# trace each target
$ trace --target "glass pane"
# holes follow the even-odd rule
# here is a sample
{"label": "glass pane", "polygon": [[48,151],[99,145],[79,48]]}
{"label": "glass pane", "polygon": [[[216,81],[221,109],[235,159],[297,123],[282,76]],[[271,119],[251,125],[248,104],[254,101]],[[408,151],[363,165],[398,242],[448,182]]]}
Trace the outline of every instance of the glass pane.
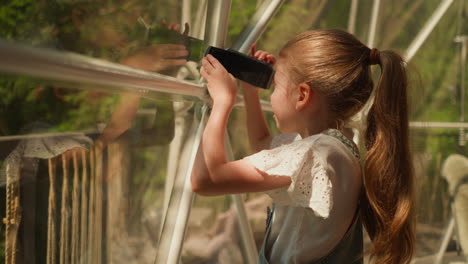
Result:
{"label": "glass pane", "polygon": [[206,197],[196,195],[192,206],[183,247],[180,263],[246,263],[242,245],[239,234],[238,223],[235,208],[230,196]]}
{"label": "glass pane", "polygon": [[[0,126],[0,194],[1,218],[6,220],[0,231],[2,259],[9,263],[154,263],[159,245],[160,233],[173,186],[169,184],[175,176],[171,172],[175,168],[188,166],[170,159],[171,146],[176,138],[180,147],[184,148],[187,143],[186,136],[192,129],[195,102],[185,101],[171,101],[157,94],[148,94],[145,98],[136,93],[113,91],[107,88],[91,87],[87,90],[66,88],[59,83],[22,77],[0,76],[1,105]],[[180,125],[180,115],[187,126]]]}
{"label": "glass pane", "polygon": [[161,0],[110,0],[88,1],[65,1],[27,0],[20,3],[16,1],[7,1],[1,8],[2,12],[0,16],[0,38],[23,43],[57,50],[73,52],[106,60],[143,70],[165,74],[183,79],[194,80],[198,81],[199,77],[197,68],[197,64],[203,55],[206,48],[203,40],[205,17],[203,1]]}
{"label": "glass pane", "polygon": [[[457,36],[468,34],[466,16],[468,6],[465,1],[453,1],[450,7],[411,61],[408,70],[410,74],[410,120],[429,122],[466,122],[466,117],[462,119],[462,108],[466,113],[468,104],[462,97],[462,90],[466,90],[468,79],[465,61],[465,87],[461,87],[463,63],[460,43],[454,42]],[[458,219],[464,216],[451,200],[452,195],[457,173],[468,173],[458,165],[465,164],[459,161],[457,166],[450,162],[455,155],[467,156],[466,130],[450,129],[419,128],[413,127],[411,131],[412,148],[417,182],[417,243],[415,259],[417,263],[433,262],[442,242],[453,214]],[[311,0],[285,4],[280,10],[258,42],[258,47],[276,54],[285,42],[295,34],[309,29],[326,28],[338,28],[346,30],[348,26],[349,12],[351,1],[329,1]],[[438,0],[418,1],[397,0],[399,1],[381,1],[376,32],[375,46],[381,50],[393,49],[403,55],[416,36],[442,2]],[[468,250],[465,232],[457,230],[466,226],[465,220],[456,220],[457,228],[454,232],[459,237],[449,236],[449,243],[443,262],[467,260],[462,257]],[[368,42],[372,8],[375,0],[357,0],[358,4],[355,28],[355,35],[364,43]],[[459,193],[458,207],[467,205]],[[456,241],[462,241],[459,247],[462,251],[458,257]],[[268,100],[268,92],[262,97]]]}
{"label": "glass pane", "polygon": [[[97,259],[102,263],[153,263],[158,249],[162,222],[168,206],[179,203],[189,154],[192,148],[194,130],[198,127],[200,105],[154,93],[142,94],[104,87],[46,81],[22,77],[0,76],[0,130],[1,204],[5,226],[0,231],[2,251],[7,261],[15,258],[20,263],[58,262],[62,259],[90,262]],[[0,8],[0,38],[36,46],[77,53],[188,80],[199,81],[197,64],[204,48],[203,39],[206,20],[204,0],[138,0],[62,1],[7,1]],[[468,253],[465,234],[460,231],[466,223],[463,213],[466,206],[464,185],[454,192],[460,180],[457,176],[464,161],[452,162],[453,154],[467,155],[466,131],[455,129],[412,128],[412,139],[417,186],[418,218],[416,264],[434,260],[452,216],[456,218],[458,239],[450,238],[444,261],[461,261],[455,241],[462,241],[461,249]],[[411,121],[460,122],[462,108],[468,105],[461,99],[461,65],[461,44],[453,42],[456,36],[468,34],[461,12],[463,1],[455,1],[411,62]],[[243,263],[244,252],[233,223],[231,199],[227,196],[214,198],[195,198],[182,254],[182,262],[218,261],[232,255],[233,263]],[[289,1],[282,8],[258,42],[258,48],[277,53],[283,44],[296,33],[313,28],[347,28],[351,1]],[[394,49],[403,53],[441,1],[437,0],[398,1],[381,1],[375,46],[381,49]],[[234,43],[260,1],[233,1],[227,42]],[[265,208],[270,202],[260,194],[245,195],[247,211],[258,248],[263,236]],[[236,160],[250,154],[243,110],[235,109],[230,122],[231,141]],[[358,0],[355,35],[367,43],[373,0]],[[197,251],[201,241],[213,246],[210,251]],[[221,250],[212,239],[226,239]],[[262,99],[268,99],[269,90],[261,92]],[[183,35],[185,21],[189,24],[188,34]],[[274,126],[272,119],[268,117],[269,125]]]}
{"label": "glass pane", "polygon": [[[442,245],[444,235],[448,236],[448,244],[443,254],[443,263],[468,260],[468,247],[466,233],[466,217],[464,208],[468,204],[463,191],[455,193],[453,187],[462,183],[461,175],[467,174],[466,165],[467,146],[466,141],[466,132],[457,128],[412,128],[413,149],[418,190],[418,214],[416,263],[423,263],[428,260],[434,260]],[[461,109],[466,108],[466,103],[461,97],[461,89],[466,90],[466,80],[465,87],[461,87],[462,60],[461,55],[461,44],[454,41],[457,35],[467,35],[462,26],[464,21],[460,14],[463,9],[460,4],[465,1],[454,1],[454,2],[415,55],[409,68],[413,76],[411,95],[411,120],[427,122],[467,122],[461,118]],[[418,11],[428,17],[436,8],[441,1],[435,1],[431,4],[424,2]],[[396,47],[407,45],[414,36],[405,37],[404,29],[395,42]],[[448,228],[452,218],[456,220],[455,231],[450,235]],[[427,21],[421,22],[417,21],[413,22],[422,25]]]}
{"label": "glass pane", "polygon": [[[260,3],[265,1],[257,0],[259,1],[243,1],[233,2],[230,12],[230,16],[228,30],[228,34],[226,40],[226,47],[232,47],[235,43],[246,26],[250,21]],[[269,1],[271,0],[264,0]]]}
{"label": "glass pane", "polygon": [[[231,196],[207,197],[196,195],[192,208],[182,254],[181,263],[247,263],[245,250],[240,235],[236,208]],[[268,196],[262,193],[249,193],[242,195],[249,223],[252,230],[257,250],[261,248],[265,230],[266,208],[271,205],[272,201]],[[234,159],[241,159],[246,156],[252,154],[248,141],[244,108],[234,108],[231,114],[228,127]],[[272,115],[267,112],[267,119],[273,133],[277,133]]]}

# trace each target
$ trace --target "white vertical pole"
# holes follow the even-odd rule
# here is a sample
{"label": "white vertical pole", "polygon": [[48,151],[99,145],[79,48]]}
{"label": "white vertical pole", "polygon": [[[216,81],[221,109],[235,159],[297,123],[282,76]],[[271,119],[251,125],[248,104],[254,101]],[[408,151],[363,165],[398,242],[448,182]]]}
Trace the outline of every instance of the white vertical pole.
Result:
{"label": "white vertical pole", "polygon": [[191,0],[183,0],[182,4],[182,8],[181,27],[182,31],[184,28],[185,23],[187,23],[190,25],[192,25],[191,20]]}
{"label": "white vertical pole", "polygon": [[208,14],[212,16],[205,30],[205,41],[209,44],[217,47],[224,48],[225,42],[227,35],[229,19],[231,4],[231,0],[225,0],[221,1],[217,0],[208,0]]}
{"label": "white vertical pole", "polygon": [[249,23],[244,29],[241,34],[239,38],[234,45],[233,49],[240,51],[238,52],[247,53],[250,49],[251,45],[257,41],[259,37],[264,31],[268,25],[272,18],[283,4],[285,0],[272,0],[270,1],[264,1],[258,9]]}
{"label": "white vertical pole", "polygon": [[432,15],[426,23],[423,28],[418,34],[409,46],[404,57],[408,63],[409,62],[424,42],[435,27],[445,13],[453,2],[453,0],[443,0],[439,6]]}
{"label": "white vertical pole", "polygon": [[441,264],[442,262],[443,257],[446,250],[449,242],[453,234],[453,233],[455,226],[455,222],[454,217],[452,217],[447,228],[440,247],[435,259],[434,264]]}
{"label": "white vertical pole", "polygon": [[[162,219],[166,218],[170,198],[173,190],[178,167],[182,141],[184,136],[184,132],[186,127],[186,121],[187,111],[190,109],[186,107],[186,103],[182,102],[173,102],[174,114],[174,138],[170,144],[168,157],[166,177],[164,192],[163,209]],[[181,19],[180,23],[182,32],[185,28],[185,23],[188,23],[191,27],[191,0],[182,0],[182,8]],[[159,231],[160,236],[163,226],[162,224]]]}
{"label": "white vertical pole", "polygon": [[[461,58],[460,62],[461,64],[460,68],[461,72],[460,76],[461,80],[460,85],[460,121],[462,124],[465,120],[465,78],[466,66],[467,48],[468,36],[458,36],[455,41],[461,43]],[[464,146],[466,142],[465,135],[465,130],[462,128],[460,128],[459,143],[460,146]]]}
{"label": "white vertical pole", "polygon": [[[375,35],[377,27],[378,18],[380,10],[380,0],[374,0],[374,3],[371,16],[371,20],[369,30],[368,39],[367,43],[369,48],[373,48],[375,44]],[[362,127],[364,123],[364,119],[373,102],[373,97],[371,96],[367,103],[357,115],[356,119],[360,127]],[[353,129],[353,140],[358,146],[359,144],[360,132],[358,127],[358,129]]]}
{"label": "white vertical pole", "polygon": [[369,30],[368,41],[368,47],[373,48],[374,48],[375,44],[375,36],[377,27],[377,23],[380,9],[380,0],[374,0],[374,2],[372,12],[371,21]]}
{"label": "white vertical pole", "polygon": [[[247,264],[253,264],[257,263],[258,259],[258,253],[255,242],[252,230],[249,223],[246,211],[244,202],[241,195],[237,194],[231,196],[236,208],[240,233],[242,244],[247,256]],[[228,161],[233,161],[234,159],[232,148],[230,142],[228,133],[226,131],[225,136],[225,148],[226,156]]]}
{"label": "white vertical pole", "polygon": [[[168,156],[166,177],[165,184],[164,192],[163,209],[162,219],[164,220],[166,217],[171,195],[173,190],[177,173],[177,169],[179,165],[180,155],[184,133],[186,126],[186,119],[188,108],[185,106],[186,102],[173,102],[174,114],[174,137],[169,146],[169,151]],[[159,231],[160,236],[163,226],[162,224]]]}
{"label": "white vertical pole", "polygon": [[355,30],[356,18],[357,14],[358,0],[352,0],[350,8],[350,11],[348,21],[348,32],[352,34],[356,33],[355,32]]}
{"label": "white vertical pole", "polygon": [[165,262],[161,262],[164,260],[158,258],[158,263],[176,264],[179,262],[183,241],[193,198],[193,194],[191,188],[191,183],[190,179],[196,156],[203,135],[203,131],[206,123],[205,121],[206,113],[206,105],[202,109],[202,114],[200,122],[195,134],[193,136],[193,140],[187,141],[187,143],[192,143],[191,153],[188,162],[189,165],[185,172],[182,191],[178,210],[175,219],[165,219],[170,221],[174,220],[175,222],[170,245],[167,249],[167,257]]}
{"label": "white vertical pole", "polygon": [[[179,261],[184,237],[193,199],[193,193],[191,189],[191,183],[190,179],[196,156],[202,137],[205,124],[205,118],[207,110],[206,104],[204,104],[202,110],[202,116],[198,127],[195,133],[191,135],[190,139],[185,142],[191,145],[190,153],[184,152],[190,156],[186,159],[182,156],[187,156],[182,153],[181,159],[186,160],[188,165],[186,169],[182,179],[174,181],[182,182],[182,189],[179,201],[169,201],[168,211],[165,217],[161,234],[156,263],[161,264],[177,264]],[[226,38],[231,4],[231,0],[225,0],[221,1],[215,0],[208,1],[208,14],[211,15],[208,27],[205,32],[205,39],[210,45],[214,45],[220,47],[224,47],[224,43]],[[178,208],[170,208],[172,203]],[[171,196],[175,195],[174,191]]]}
{"label": "white vertical pole", "polygon": [[207,7],[207,0],[200,0],[196,14],[195,19],[193,26],[193,36],[196,38],[202,39],[205,34],[206,19]]}

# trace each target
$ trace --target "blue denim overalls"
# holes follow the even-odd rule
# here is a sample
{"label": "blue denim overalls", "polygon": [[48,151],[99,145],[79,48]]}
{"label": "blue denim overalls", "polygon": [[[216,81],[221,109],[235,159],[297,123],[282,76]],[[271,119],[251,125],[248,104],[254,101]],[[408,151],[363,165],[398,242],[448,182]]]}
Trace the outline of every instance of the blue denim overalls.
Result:
{"label": "blue denim overalls", "polygon": [[[362,258],[363,250],[363,244],[362,223],[358,214],[355,220],[347,232],[342,239],[334,249],[326,256],[309,264],[362,264],[363,262]],[[258,264],[270,264],[266,258],[265,253],[265,248],[271,231],[272,221],[273,216],[275,209],[275,205],[273,202],[272,209],[268,211],[267,222],[267,226],[264,240],[261,249],[259,253],[259,257]]]}
{"label": "blue denim overalls", "polygon": [[[357,210],[353,222],[346,233],[341,240],[330,253],[322,258],[312,262],[309,264],[362,264],[363,262],[362,258],[363,254],[363,243],[362,224],[359,215],[359,211]],[[261,249],[260,248],[258,263],[261,264],[269,264],[265,253],[267,241],[268,241],[272,227],[272,221],[276,205],[273,203],[271,211],[268,207],[265,237]],[[332,131],[325,131],[324,133],[340,140],[354,153],[356,151],[344,137],[338,135]]]}

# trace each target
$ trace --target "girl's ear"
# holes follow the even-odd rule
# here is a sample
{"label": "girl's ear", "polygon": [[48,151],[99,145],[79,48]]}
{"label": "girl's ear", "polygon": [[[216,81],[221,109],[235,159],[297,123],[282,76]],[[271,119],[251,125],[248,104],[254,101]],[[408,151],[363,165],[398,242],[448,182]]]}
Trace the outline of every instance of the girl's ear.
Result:
{"label": "girl's ear", "polygon": [[298,91],[295,109],[299,111],[303,109],[309,105],[314,97],[315,94],[313,90],[308,83],[300,83],[297,90]]}

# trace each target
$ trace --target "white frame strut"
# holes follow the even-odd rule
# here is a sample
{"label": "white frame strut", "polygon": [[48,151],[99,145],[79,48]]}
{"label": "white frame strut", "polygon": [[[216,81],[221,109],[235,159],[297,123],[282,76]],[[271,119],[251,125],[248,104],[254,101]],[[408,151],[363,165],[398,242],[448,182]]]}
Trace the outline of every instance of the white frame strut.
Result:
{"label": "white frame strut", "polygon": [[[191,136],[193,144],[188,157],[188,165],[183,174],[183,188],[176,200],[178,204],[178,212],[167,215],[164,223],[171,222],[176,223],[161,236],[161,248],[154,263],[175,264],[179,262],[184,237],[193,197],[190,184],[190,176],[207,118],[207,105],[208,99],[204,85],[186,81],[160,74],[139,70],[122,65],[73,53],[29,46],[10,42],[0,39],[0,72],[14,74],[18,74],[74,83],[99,85],[103,87],[117,87],[139,93],[145,94],[153,92],[157,92],[194,99],[200,99],[205,102],[201,111],[201,119],[197,129],[193,131]],[[245,28],[233,48],[244,53],[248,52],[252,44],[256,42],[284,2],[284,0],[271,0],[262,2],[250,22]],[[226,38],[231,4],[231,0],[208,0],[207,15],[212,15],[205,28],[201,26],[199,34],[205,33],[205,39],[211,45],[223,47]],[[454,0],[441,0],[440,4],[407,49],[405,57],[407,61],[411,60],[440,20],[452,4]],[[243,201],[239,195],[233,195],[233,200],[237,209],[242,241],[246,249],[248,263],[256,263],[257,255],[251,229],[248,222]],[[461,122],[410,122],[410,127],[416,129],[468,129],[468,123],[464,122],[464,115]],[[374,0],[374,5],[372,10],[371,25],[369,29],[368,44],[370,48],[374,46],[380,0]],[[354,31],[356,13],[358,0],[352,0],[348,28]],[[234,159],[227,135],[227,159]],[[271,111],[271,104],[266,101],[261,101],[263,111]],[[20,136],[0,137],[0,141],[13,138],[31,137],[33,135],[18,135]],[[190,22],[190,12],[184,12],[183,19]],[[238,96],[236,106],[243,106],[243,98]],[[196,17],[203,17],[205,10],[200,9]],[[190,7],[190,1],[184,0],[185,9]]]}

